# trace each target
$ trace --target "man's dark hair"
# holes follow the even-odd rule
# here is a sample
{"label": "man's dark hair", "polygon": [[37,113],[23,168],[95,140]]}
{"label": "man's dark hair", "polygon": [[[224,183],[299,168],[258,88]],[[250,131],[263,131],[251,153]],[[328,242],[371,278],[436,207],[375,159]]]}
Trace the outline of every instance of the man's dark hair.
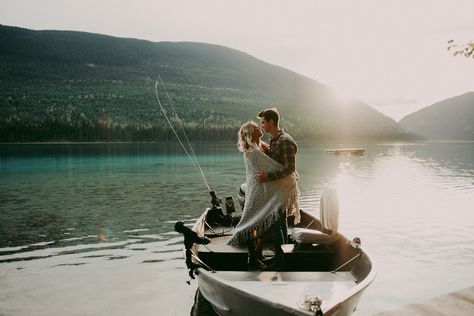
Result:
{"label": "man's dark hair", "polygon": [[277,127],[278,126],[279,118],[279,114],[277,109],[275,108],[269,108],[271,109],[266,109],[262,111],[258,114],[258,118],[263,118],[267,121],[273,120],[273,121]]}

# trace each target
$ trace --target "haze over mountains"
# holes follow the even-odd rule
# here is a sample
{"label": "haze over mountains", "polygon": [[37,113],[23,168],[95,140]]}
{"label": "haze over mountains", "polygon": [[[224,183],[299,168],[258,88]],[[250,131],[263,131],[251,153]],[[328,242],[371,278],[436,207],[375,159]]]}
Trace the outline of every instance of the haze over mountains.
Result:
{"label": "haze over mountains", "polygon": [[358,140],[400,140],[415,139],[414,135],[406,132],[392,119],[385,116],[360,101],[345,101],[338,99],[329,87],[281,67],[275,66],[233,49],[209,44],[181,42],[153,42],[72,31],[36,31],[0,25],[0,141],[160,141],[174,138],[155,99],[154,85],[158,75],[163,79],[166,91],[160,85],[158,93],[168,113],[176,124],[172,109],[173,104],[191,139],[209,139],[234,140],[236,131],[242,122],[256,118],[256,114],[263,108],[277,106],[284,118],[281,125],[297,139]]}
{"label": "haze over mountains", "polygon": [[462,95],[450,98],[436,103],[404,117],[399,123],[408,131],[425,136],[429,139],[436,140],[474,140],[474,92],[469,92]]}

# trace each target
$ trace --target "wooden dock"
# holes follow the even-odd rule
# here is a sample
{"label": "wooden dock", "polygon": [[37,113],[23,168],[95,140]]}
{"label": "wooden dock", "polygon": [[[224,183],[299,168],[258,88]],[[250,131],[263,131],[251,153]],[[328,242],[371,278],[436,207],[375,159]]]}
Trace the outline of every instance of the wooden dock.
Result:
{"label": "wooden dock", "polygon": [[375,316],[395,316],[404,315],[423,316],[428,315],[432,316],[457,315],[461,316],[468,315],[474,315],[474,286],[472,287],[433,298],[429,300],[405,306],[395,310],[375,314]]}
{"label": "wooden dock", "polygon": [[361,155],[363,155],[365,151],[365,148],[337,148],[335,149],[326,149],[326,152],[329,153],[335,154],[337,155],[342,154]]}

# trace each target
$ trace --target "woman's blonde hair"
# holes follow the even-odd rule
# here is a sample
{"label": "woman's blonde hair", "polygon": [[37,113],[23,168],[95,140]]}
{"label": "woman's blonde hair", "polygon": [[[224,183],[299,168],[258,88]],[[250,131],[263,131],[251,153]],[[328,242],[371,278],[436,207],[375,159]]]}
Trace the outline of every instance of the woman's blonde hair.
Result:
{"label": "woman's blonde hair", "polygon": [[241,125],[238,134],[238,148],[241,152],[245,152],[251,147],[255,148],[259,145],[253,141],[253,133],[256,128],[258,128],[258,126],[255,122],[251,121],[249,121]]}

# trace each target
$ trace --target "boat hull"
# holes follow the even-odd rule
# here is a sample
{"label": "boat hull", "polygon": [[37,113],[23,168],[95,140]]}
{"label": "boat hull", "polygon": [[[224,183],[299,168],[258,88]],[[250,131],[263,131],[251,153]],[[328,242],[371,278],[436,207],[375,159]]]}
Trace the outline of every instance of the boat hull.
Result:
{"label": "boat hull", "polygon": [[[375,278],[375,265],[367,253],[361,249],[359,244],[350,241],[342,235],[330,246],[313,246],[298,248],[293,243],[284,246],[285,265],[283,271],[248,271],[246,261],[248,255],[245,249],[228,246],[226,240],[231,237],[224,235],[225,229],[209,228],[205,212],[192,228],[200,235],[206,235],[212,242],[205,246],[196,246],[194,250],[200,261],[206,264],[196,270],[200,293],[207,300],[218,315],[316,315],[305,306],[304,300],[308,296],[317,296],[322,299],[321,309],[324,315],[351,315],[355,310],[364,290]],[[322,226],[319,220],[302,211],[302,221],[305,226],[315,230]]]}
{"label": "boat hull", "polygon": [[[199,270],[198,275],[199,289],[204,298],[209,302],[216,313],[221,316],[240,315],[267,315],[278,316],[301,315],[314,315],[314,313],[301,308],[297,309],[272,301],[266,300],[260,296],[254,295],[227,284],[221,280],[211,272],[203,270]],[[365,289],[361,289],[353,295],[345,300],[334,305],[328,310],[323,310],[323,315],[329,315],[340,316],[351,315],[355,310]]]}

